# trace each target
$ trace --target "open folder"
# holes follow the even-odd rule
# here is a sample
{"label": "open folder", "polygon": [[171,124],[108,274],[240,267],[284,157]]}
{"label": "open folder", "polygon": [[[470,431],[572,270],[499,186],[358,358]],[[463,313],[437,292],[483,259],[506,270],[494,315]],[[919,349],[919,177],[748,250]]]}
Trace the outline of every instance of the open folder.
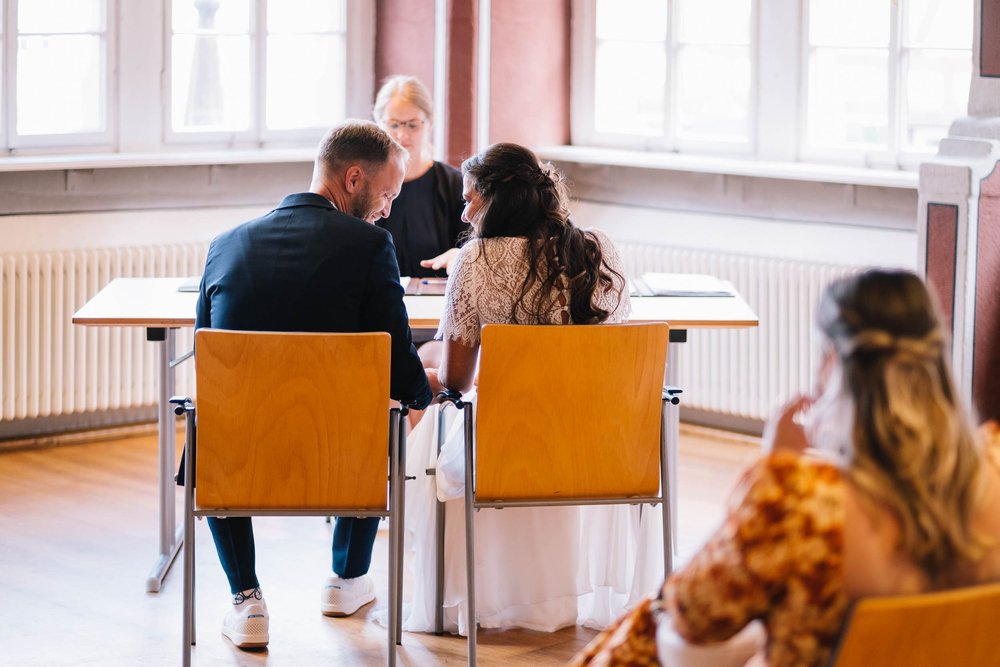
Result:
{"label": "open folder", "polygon": [[714,276],[703,274],[677,273],[652,273],[648,272],[643,274],[641,281],[655,296],[719,297],[730,297],[735,296],[735,291],[731,284]]}
{"label": "open folder", "polygon": [[404,287],[405,294],[410,295],[444,295],[446,286],[448,279],[440,277],[435,277],[421,278],[412,277],[408,278],[401,278],[401,283]]}

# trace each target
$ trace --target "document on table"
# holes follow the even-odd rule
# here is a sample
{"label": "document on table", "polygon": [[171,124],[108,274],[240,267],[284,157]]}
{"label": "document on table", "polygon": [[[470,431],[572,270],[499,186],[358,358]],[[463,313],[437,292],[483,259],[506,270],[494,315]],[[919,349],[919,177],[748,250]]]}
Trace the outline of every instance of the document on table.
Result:
{"label": "document on table", "polygon": [[654,273],[648,272],[643,274],[641,281],[656,296],[718,297],[735,297],[735,291],[731,284],[714,276],[703,274],[675,273]]}
{"label": "document on table", "polygon": [[187,278],[178,286],[177,291],[180,292],[199,292],[200,288],[200,284],[202,276],[198,275],[199,276],[192,276]]}
{"label": "document on table", "polygon": [[444,295],[448,279],[439,277],[418,278],[412,277],[401,277],[400,281],[404,288],[404,293],[408,295]]}

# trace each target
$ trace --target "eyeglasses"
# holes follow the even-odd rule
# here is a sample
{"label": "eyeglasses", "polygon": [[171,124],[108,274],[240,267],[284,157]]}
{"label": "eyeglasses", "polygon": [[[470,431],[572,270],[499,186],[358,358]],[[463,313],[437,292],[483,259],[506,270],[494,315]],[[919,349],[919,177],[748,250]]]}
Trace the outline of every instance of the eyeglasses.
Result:
{"label": "eyeglasses", "polygon": [[384,127],[389,131],[394,132],[402,129],[406,129],[412,132],[421,129],[427,121],[420,119],[416,119],[414,120],[406,121],[388,120],[383,122]]}

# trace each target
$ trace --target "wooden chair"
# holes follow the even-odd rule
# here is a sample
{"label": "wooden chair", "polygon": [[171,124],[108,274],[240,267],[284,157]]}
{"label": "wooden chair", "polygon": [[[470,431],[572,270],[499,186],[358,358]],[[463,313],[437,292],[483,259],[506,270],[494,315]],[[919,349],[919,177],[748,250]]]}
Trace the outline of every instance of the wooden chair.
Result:
{"label": "wooden chair", "polygon": [[666,403],[672,400],[662,392],[668,341],[668,326],[664,323],[641,324],[545,326],[487,325],[483,330],[475,423],[471,405],[451,396],[449,400],[464,410],[466,462],[465,523],[466,529],[468,664],[476,665],[475,547],[473,515],[480,508],[650,503],[662,505],[664,572],[670,572],[672,550],[669,524],[667,459],[664,424]]}
{"label": "wooden chair", "polygon": [[197,416],[189,398],[173,398],[177,414],[185,413],[187,428],[185,479],[183,665],[189,665],[194,637],[194,516],[316,516],[388,517],[390,531],[388,665],[395,665],[395,646],[401,639],[400,605],[402,541],[401,523],[405,445],[404,408],[390,408],[390,336],[386,333],[349,334],[244,332],[202,329],[196,333]]}
{"label": "wooden chair", "polygon": [[1000,641],[997,634],[997,626],[1000,621],[1000,582],[946,591],[919,594],[865,598],[858,601],[850,612],[839,642],[830,659],[830,667],[849,667],[877,665],[881,667],[941,667],[951,665],[974,665],[984,667],[1000,665]]}

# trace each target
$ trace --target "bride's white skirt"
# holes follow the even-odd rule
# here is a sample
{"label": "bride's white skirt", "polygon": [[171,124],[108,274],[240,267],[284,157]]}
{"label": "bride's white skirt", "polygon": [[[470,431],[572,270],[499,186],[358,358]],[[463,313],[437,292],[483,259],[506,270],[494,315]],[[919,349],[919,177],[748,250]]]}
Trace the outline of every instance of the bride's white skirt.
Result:
{"label": "bride's white skirt", "polygon": [[[475,513],[476,569],[476,605],[481,628],[519,627],[548,632],[577,623],[601,630],[642,598],[655,592],[663,580],[661,511],[658,506],[600,506],[482,509]],[[447,434],[440,458],[437,453],[438,406],[430,407],[407,441],[407,475],[416,477],[406,487],[406,549],[412,551],[413,581],[412,602],[402,628],[409,631],[434,631],[436,560],[435,510],[438,497],[446,503],[444,624],[447,632],[466,634],[466,606],[463,419],[459,411],[446,406]],[[426,475],[426,469],[437,467],[437,475]]]}

